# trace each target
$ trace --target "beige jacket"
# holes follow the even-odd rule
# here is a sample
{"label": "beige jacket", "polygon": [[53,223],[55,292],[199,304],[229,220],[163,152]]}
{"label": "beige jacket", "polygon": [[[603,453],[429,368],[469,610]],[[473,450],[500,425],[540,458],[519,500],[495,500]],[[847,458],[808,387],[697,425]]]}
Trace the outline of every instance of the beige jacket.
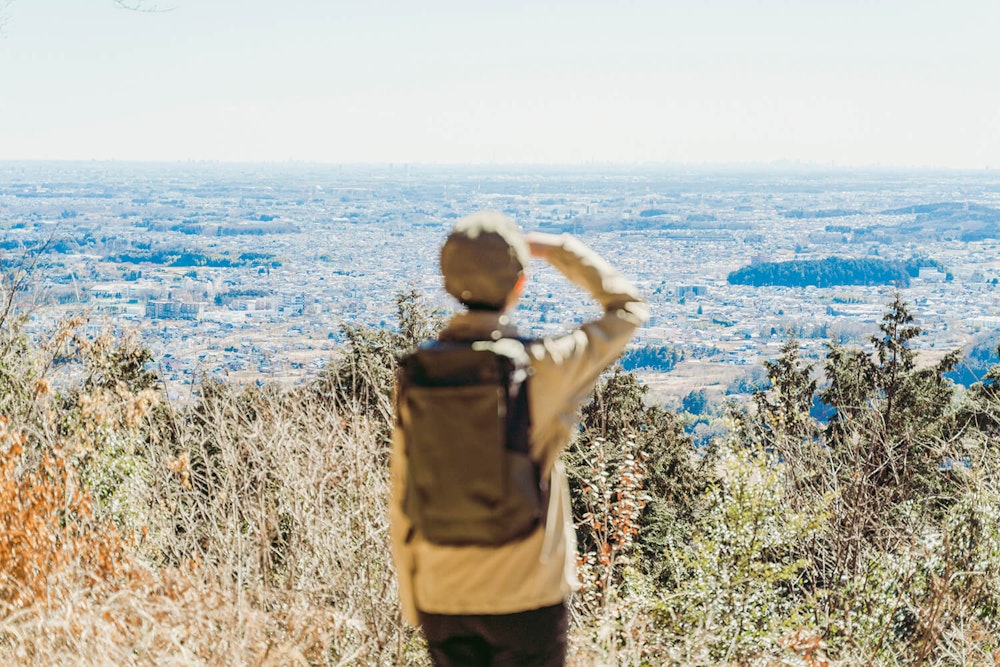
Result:
{"label": "beige jacket", "polygon": [[[391,458],[392,482],[390,508],[392,551],[398,574],[400,599],[407,622],[417,625],[417,610],[441,614],[500,614],[524,611],[557,604],[577,587],[575,534],[565,474],[557,456],[569,443],[576,426],[577,408],[588,396],[602,371],[618,357],[638,326],[648,320],[648,307],[632,284],[595,253],[573,237],[565,236],[561,247],[553,249],[548,261],[572,282],[587,290],[603,306],[605,314],[568,334],[532,342],[528,346],[533,372],[530,388],[532,454],[540,463],[543,476],[550,475],[550,500],[546,522],[527,537],[499,547],[435,545],[416,534],[410,535],[410,524],[402,509],[405,488],[406,448],[401,428],[394,431]],[[495,330],[509,337],[517,334],[504,315],[477,311],[457,313],[446,328],[446,336],[489,339]]]}

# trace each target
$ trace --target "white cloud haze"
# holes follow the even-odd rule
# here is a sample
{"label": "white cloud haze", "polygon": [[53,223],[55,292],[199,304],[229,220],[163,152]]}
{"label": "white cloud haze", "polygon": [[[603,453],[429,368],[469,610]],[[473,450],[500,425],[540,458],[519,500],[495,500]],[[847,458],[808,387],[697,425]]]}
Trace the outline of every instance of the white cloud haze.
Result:
{"label": "white cloud haze", "polygon": [[1000,45],[991,31],[1000,23],[1000,4],[986,1],[926,2],[676,0],[617,2],[492,3],[490,10],[451,0],[277,3],[272,0],[175,0],[167,13],[133,13],[103,2],[36,0],[8,6],[0,51],[0,159],[299,160],[330,162],[516,162],[545,163],[670,161],[700,163],[790,160],[847,165],[875,164],[975,168],[1000,164],[1000,90],[996,83]]}

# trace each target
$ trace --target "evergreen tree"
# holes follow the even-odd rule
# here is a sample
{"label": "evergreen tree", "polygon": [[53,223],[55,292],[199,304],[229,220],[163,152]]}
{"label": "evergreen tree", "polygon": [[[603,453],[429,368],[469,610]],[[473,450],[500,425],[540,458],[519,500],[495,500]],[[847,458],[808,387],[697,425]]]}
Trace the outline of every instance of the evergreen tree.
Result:
{"label": "evergreen tree", "polygon": [[910,344],[921,332],[902,297],[897,293],[879,327],[881,333],[870,338],[875,354],[873,358],[862,351],[831,344],[826,367],[829,386],[823,393],[823,399],[837,410],[829,434],[835,442],[843,439],[845,424],[869,411],[879,424],[883,435],[914,441],[934,435],[933,430],[941,431],[941,419],[950,407],[954,386],[944,375],[954,369],[960,358],[960,351],[951,351],[935,364],[924,368],[916,368],[916,354]]}
{"label": "evergreen tree", "polygon": [[870,338],[874,354],[831,343],[825,369],[829,385],[822,393],[822,398],[836,410],[825,434],[830,449],[831,466],[838,478],[835,483],[846,509],[845,523],[856,533],[873,540],[890,533],[880,528],[888,523],[899,522],[905,504],[912,508],[937,511],[936,505],[949,496],[944,487],[955,480],[941,471],[951,446],[952,383],[944,377],[958,363],[959,351],[950,352],[934,365],[918,369],[911,343],[921,333],[906,304],[897,293],[880,324],[880,333]]}
{"label": "evergreen tree", "polygon": [[[1000,364],[994,364],[987,371],[982,380],[971,385],[960,406],[958,424],[962,429],[969,430],[983,435],[989,440],[995,440],[1000,434]],[[997,345],[996,354],[1000,356],[1000,345]]]}
{"label": "evergreen tree", "polygon": [[[662,552],[695,513],[710,478],[709,467],[696,452],[691,440],[674,414],[657,406],[646,406],[647,387],[639,383],[635,375],[616,367],[612,374],[598,384],[591,400],[582,407],[581,432],[566,456],[575,516],[584,517],[591,511],[584,491],[596,479],[616,479],[631,466],[640,466],[646,500],[639,522],[638,546],[644,571],[664,581],[670,577]],[[578,540],[584,553],[594,548],[594,537],[585,522],[578,531]],[[600,455],[591,455],[598,448]]]}
{"label": "evergreen tree", "polygon": [[735,436],[732,441],[738,443],[750,453],[766,452],[776,454],[791,484],[797,489],[807,491],[806,496],[810,497],[823,492],[823,444],[819,427],[810,412],[816,392],[817,381],[813,376],[813,366],[804,362],[800,356],[800,345],[794,334],[790,331],[777,359],[762,362],[770,385],[753,393],[753,410],[730,404],[727,409],[728,418],[734,426]]}
{"label": "evergreen tree", "polygon": [[403,354],[422,342],[434,337],[444,321],[427,306],[417,291],[411,290],[396,297],[398,327],[396,331],[374,327],[342,325],[342,331],[348,342],[343,356],[328,365],[313,386],[314,392],[349,413],[376,415],[384,427],[386,435],[392,418],[392,399],[397,361]]}
{"label": "evergreen tree", "polygon": [[769,446],[781,449],[783,441],[787,438],[794,440],[811,439],[818,435],[816,425],[809,414],[818,382],[812,376],[812,366],[801,361],[799,341],[790,334],[782,347],[779,359],[763,361],[771,383],[770,388],[754,393],[754,401],[757,412],[757,421]]}

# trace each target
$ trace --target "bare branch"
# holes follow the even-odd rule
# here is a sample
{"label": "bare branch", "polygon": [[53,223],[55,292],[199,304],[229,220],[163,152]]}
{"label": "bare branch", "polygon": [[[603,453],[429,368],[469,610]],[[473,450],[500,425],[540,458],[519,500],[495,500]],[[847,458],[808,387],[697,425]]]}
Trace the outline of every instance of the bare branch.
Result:
{"label": "bare branch", "polygon": [[[115,6],[131,11],[147,13],[164,13],[172,11],[177,7],[166,7],[162,8],[156,5],[145,4],[144,0],[114,0]],[[10,2],[13,0],[6,0]]]}
{"label": "bare branch", "polygon": [[0,0],[0,38],[1,38],[6,36],[5,29],[7,18],[6,10],[12,5],[14,0]]}
{"label": "bare branch", "polygon": [[39,264],[55,237],[55,230],[41,245],[33,248],[25,248],[19,258],[9,266],[7,271],[0,279],[0,331],[6,325],[10,323],[12,317],[19,309],[23,310],[22,315],[27,316],[32,310],[31,306],[26,307],[18,301],[27,293],[36,275]]}

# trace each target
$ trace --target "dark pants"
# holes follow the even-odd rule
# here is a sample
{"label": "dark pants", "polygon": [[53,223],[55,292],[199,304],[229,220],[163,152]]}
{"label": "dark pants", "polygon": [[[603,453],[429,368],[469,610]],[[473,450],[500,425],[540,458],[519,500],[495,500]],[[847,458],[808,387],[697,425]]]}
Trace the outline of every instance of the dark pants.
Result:
{"label": "dark pants", "polygon": [[438,667],[561,667],[565,664],[567,625],[567,611],[564,603],[553,606],[517,613],[498,615],[447,615],[419,613],[419,619],[434,664]]}

